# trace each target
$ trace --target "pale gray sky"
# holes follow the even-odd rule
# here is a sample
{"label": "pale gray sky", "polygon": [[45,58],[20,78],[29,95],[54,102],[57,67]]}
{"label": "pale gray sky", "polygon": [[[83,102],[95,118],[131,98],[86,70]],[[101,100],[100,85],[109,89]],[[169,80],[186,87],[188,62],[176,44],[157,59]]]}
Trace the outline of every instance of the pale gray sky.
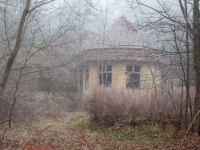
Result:
{"label": "pale gray sky", "polygon": [[[136,15],[139,15],[139,9],[137,11],[135,8],[136,4],[133,4],[133,11],[130,7],[130,5],[128,5],[127,1],[132,1],[130,0],[99,0],[100,4],[101,2],[104,8],[105,9],[108,3],[108,9],[111,14],[112,18],[117,18],[121,16],[122,14],[126,16],[129,20],[134,21],[135,21],[133,15],[134,15],[133,12],[134,11]],[[171,8],[175,10],[177,9],[178,1],[179,0],[159,0],[160,2],[163,6],[167,6],[167,5],[171,7]],[[139,0],[140,2],[145,4],[156,9],[159,9],[161,7],[158,2],[158,0]],[[145,7],[141,7],[142,11],[143,11],[147,12],[151,10]],[[165,3],[164,5],[163,2]],[[140,7],[136,7],[138,8]]]}
{"label": "pale gray sky", "polygon": [[[147,13],[151,10],[143,6],[137,7],[136,3],[135,2],[132,6],[132,9],[130,3],[128,5],[127,1],[136,1],[134,0],[94,0],[91,2],[94,2],[94,7],[96,7],[96,9],[93,9],[96,15],[92,17],[92,29],[94,28],[95,32],[99,27],[97,26],[102,26],[102,20],[105,19],[106,13],[107,12],[107,27],[108,27],[112,24],[122,15],[124,15],[130,22],[135,23],[137,19],[138,20],[144,19],[145,15],[143,15],[140,13],[141,11]],[[166,7],[166,6],[170,6],[175,10],[177,9],[175,5],[171,5],[172,3],[177,5],[178,0],[137,0],[144,4],[154,8],[157,9],[161,8],[161,7],[158,3],[158,1]],[[65,0],[68,2],[72,2],[77,1],[75,0]],[[61,6],[63,5],[61,4],[63,0],[58,0],[58,3],[59,1]],[[84,2],[84,0],[81,0],[81,2]],[[91,29],[90,25],[88,25],[90,29]],[[165,4],[162,3],[164,2]]]}

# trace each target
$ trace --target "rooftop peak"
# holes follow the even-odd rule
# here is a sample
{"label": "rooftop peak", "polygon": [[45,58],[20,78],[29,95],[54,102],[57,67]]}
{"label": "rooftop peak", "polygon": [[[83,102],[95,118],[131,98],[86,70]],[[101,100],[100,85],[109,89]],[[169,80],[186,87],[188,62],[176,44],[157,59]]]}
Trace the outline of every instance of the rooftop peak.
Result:
{"label": "rooftop peak", "polygon": [[121,17],[119,17],[117,21],[109,28],[107,33],[106,34],[106,44],[110,46],[121,47],[125,46],[132,47],[138,47],[141,40],[139,36],[132,23],[131,24],[123,14]]}

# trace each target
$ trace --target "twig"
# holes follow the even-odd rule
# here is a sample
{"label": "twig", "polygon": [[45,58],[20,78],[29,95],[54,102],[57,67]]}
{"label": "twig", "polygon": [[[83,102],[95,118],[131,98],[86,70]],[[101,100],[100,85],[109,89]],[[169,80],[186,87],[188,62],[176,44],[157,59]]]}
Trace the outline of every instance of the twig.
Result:
{"label": "twig", "polygon": [[181,150],[187,150],[189,148],[193,148],[193,150],[195,150],[195,149],[200,147],[200,145],[196,144],[191,146],[186,147],[183,149]]}
{"label": "twig", "polygon": [[200,111],[200,110],[199,110],[194,117],[188,129],[187,130],[181,143],[182,146],[184,142],[187,134],[189,131],[197,116],[199,115]]}
{"label": "twig", "polygon": [[8,129],[9,128],[6,128],[3,135],[0,140],[1,143],[3,139]]}
{"label": "twig", "polygon": [[89,150],[93,150],[91,149],[89,144],[85,138],[85,137],[81,131],[79,129],[79,131],[81,135],[81,137],[84,141],[89,149]]}
{"label": "twig", "polygon": [[44,131],[53,126],[55,125],[51,125],[43,129],[34,136],[29,140],[28,140],[24,146],[24,148],[21,148],[24,150],[26,147],[29,141],[30,141],[35,137],[42,133]]}
{"label": "twig", "polygon": [[0,124],[2,124],[8,121],[13,120],[11,119],[6,119],[8,120],[4,120],[3,122],[0,122]]}
{"label": "twig", "polygon": [[[6,128],[0,140],[0,144],[2,142],[4,138],[6,133],[9,128]],[[2,124],[8,121],[13,120],[11,119],[6,119],[8,120],[4,120],[3,122],[0,122],[0,124]]]}

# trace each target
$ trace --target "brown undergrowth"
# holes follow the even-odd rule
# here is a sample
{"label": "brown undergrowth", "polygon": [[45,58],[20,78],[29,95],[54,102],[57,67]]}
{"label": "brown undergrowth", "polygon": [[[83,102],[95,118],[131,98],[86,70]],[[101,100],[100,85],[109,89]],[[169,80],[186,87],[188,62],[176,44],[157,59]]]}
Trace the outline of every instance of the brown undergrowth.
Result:
{"label": "brown undergrowth", "polygon": [[149,120],[155,120],[155,123],[159,122],[162,124],[169,120],[173,120],[174,124],[176,124],[181,121],[183,115],[184,105],[184,95],[181,95],[181,91],[177,90],[170,93],[169,91],[163,92],[158,92],[157,96],[156,98],[155,92],[150,92],[146,94],[140,92],[139,94],[133,91],[121,90],[109,89],[110,90],[101,89],[99,90],[94,90],[91,94],[86,97],[85,102],[85,110],[92,116],[92,121],[100,125],[112,126],[116,123],[122,123],[128,120],[134,120],[138,118]]}
{"label": "brown undergrowth", "polygon": [[0,146],[0,150],[19,150],[24,149],[28,150],[33,149],[46,149],[69,150],[97,150],[95,149],[104,150],[114,150],[118,149],[129,150],[133,150],[160,149],[191,149],[198,148],[198,144],[199,139],[196,134],[188,135],[183,145],[180,145],[183,139],[184,131],[176,132],[173,126],[168,125],[165,131],[158,126],[154,125],[145,125],[139,124],[134,126],[130,126],[125,124],[116,124],[111,127],[101,127],[90,124],[89,119],[89,115],[85,113],[81,112],[77,113],[67,113],[63,116],[60,116],[57,120],[51,119],[42,120],[33,123],[27,126],[15,126],[7,131],[5,138],[1,141]]}

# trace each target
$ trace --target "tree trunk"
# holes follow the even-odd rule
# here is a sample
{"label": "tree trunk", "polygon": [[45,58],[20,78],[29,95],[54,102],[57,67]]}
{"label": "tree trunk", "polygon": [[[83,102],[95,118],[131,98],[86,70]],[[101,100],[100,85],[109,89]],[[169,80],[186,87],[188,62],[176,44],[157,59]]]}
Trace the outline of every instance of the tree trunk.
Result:
{"label": "tree trunk", "polygon": [[185,124],[185,128],[187,131],[188,125],[188,106],[190,98],[189,93],[189,70],[190,72],[189,67],[190,64],[189,59],[189,33],[188,35],[189,29],[188,31],[189,26],[188,17],[187,4],[187,0],[185,0],[185,12],[186,28],[186,96],[185,111],[185,120],[184,118],[185,122],[184,120]]}
{"label": "tree trunk", "polygon": [[[196,114],[200,108],[200,76],[200,31],[199,14],[199,0],[194,0],[193,15],[193,60],[194,68],[196,79],[195,83],[196,85],[196,90],[195,88],[196,95],[195,93],[194,110],[194,114]],[[200,137],[200,114],[197,118],[198,124],[198,134]]]}
{"label": "tree trunk", "polygon": [[13,65],[13,63],[17,55],[20,48],[21,43],[22,41],[22,37],[24,30],[24,24],[26,20],[27,14],[28,16],[30,6],[31,0],[27,0],[26,3],[26,5],[21,18],[18,29],[16,42],[13,50],[12,51],[10,58],[9,58],[4,71],[0,82],[0,99],[1,99],[3,94],[3,90],[5,89],[9,75],[10,75],[11,69]]}

